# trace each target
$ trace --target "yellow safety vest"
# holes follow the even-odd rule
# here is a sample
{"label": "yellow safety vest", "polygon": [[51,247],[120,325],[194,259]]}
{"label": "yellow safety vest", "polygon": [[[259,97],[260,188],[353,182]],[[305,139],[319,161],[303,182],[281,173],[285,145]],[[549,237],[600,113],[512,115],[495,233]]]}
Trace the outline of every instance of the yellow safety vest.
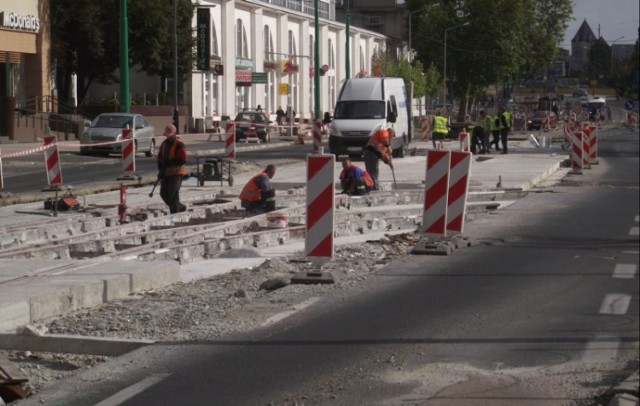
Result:
{"label": "yellow safety vest", "polygon": [[432,131],[436,133],[438,133],[447,134],[448,132],[447,124],[447,120],[445,117],[439,116],[435,116],[434,119],[434,127]]}

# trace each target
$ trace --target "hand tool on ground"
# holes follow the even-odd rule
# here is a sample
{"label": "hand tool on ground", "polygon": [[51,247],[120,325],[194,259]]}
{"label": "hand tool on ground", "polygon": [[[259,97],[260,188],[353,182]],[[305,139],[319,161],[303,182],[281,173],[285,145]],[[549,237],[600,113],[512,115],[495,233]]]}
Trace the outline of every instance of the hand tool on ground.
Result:
{"label": "hand tool on ground", "polygon": [[149,192],[149,197],[152,197],[154,193],[155,189],[157,185],[160,180],[159,177],[154,184],[152,189],[150,193]]}

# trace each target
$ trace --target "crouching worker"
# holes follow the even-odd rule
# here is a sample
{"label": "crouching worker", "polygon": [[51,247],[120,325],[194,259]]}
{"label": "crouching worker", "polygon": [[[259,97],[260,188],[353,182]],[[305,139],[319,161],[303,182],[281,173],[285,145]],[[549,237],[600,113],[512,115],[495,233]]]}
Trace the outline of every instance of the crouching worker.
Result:
{"label": "crouching worker", "polygon": [[274,164],[269,164],[264,170],[250,179],[244,187],[239,196],[241,200],[241,206],[250,212],[261,213],[275,210],[275,189],[271,188],[269,180],[275,175],[276,167]]}
{"label": "crouching worker", "polygon": [[351,195],[363,195],[368,193],[374,189],[374,182],[369,173],[352,163],[352,161],[348,158],[344,158],[342,161],[342,165],[343,169],[340,175],[340,179],[342,192]]}

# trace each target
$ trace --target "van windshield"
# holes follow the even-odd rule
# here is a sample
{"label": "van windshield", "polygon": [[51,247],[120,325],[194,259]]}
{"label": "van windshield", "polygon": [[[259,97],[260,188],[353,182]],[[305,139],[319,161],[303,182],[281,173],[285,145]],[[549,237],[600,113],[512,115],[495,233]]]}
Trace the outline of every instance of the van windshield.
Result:
{"label": "van windshield", "polygon": [[380,100],[376,101],[365,100],[367,101],[339,101],[336,105],[334,115],[334,119],[378,119],[385,118],[385,102]]}

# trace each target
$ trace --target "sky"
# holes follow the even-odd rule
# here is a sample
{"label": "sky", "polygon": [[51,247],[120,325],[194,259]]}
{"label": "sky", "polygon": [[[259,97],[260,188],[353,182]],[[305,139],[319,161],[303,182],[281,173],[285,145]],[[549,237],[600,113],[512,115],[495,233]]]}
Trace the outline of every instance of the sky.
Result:
{"label": "sky", "polygon": [[565,38],[561,45],[562,48],[571,50],[571,40],[585,19],[596,36],[598,38],[598,25],[600,25],[600,34],[609,44],[623,35],[625,37],[615,42],[617,44],[634,44],[638,36],[638,28],[640,24],[640,6],[638,0],[573,0],[573,20],[569,20],[569,25],[565,33]]}

